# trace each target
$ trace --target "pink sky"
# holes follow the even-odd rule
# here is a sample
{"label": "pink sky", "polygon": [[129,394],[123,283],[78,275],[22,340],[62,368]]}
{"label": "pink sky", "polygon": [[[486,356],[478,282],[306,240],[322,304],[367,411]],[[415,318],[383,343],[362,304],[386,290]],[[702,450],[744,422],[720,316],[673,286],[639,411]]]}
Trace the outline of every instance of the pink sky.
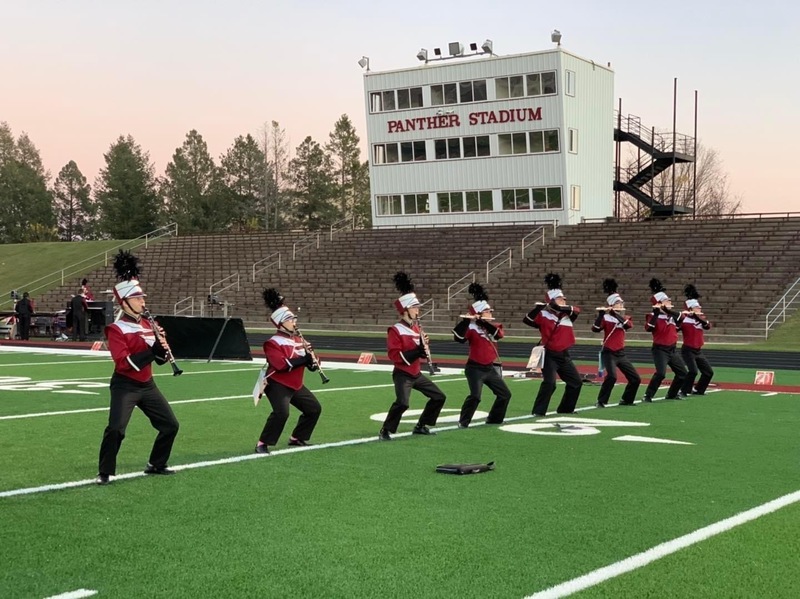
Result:
{"label": "pink sky", "polygon": [[709,0],[699,9],[687,0],[677,0],[650,15],[640,2],[622,1],[602,4],[586,0],[544,6],[519,0],[491,4],[475,1],[432,4],[415,0],[387,6],[357,0],[346,5],[305,0],[291,4],[279,2],[143,0],[137,2],[41,1],[9,3],[3,10],[3,34],[0,40],[0,121],[6,121],[17,135],[25,130],[40,150],[46,167],[54,175],[70,160],[75,160],[91,183],[104,162],[103,154],[119,135],[131,134],[149,154],[160,175],[189,130],[198,129],[216,160],[238,135],[257,134],[263,124],[276,119],[286,130],[292,150],[308,135],[324,144],[336,120],[345,113],[351,117],[366,147],[362,71],[355,62],[363,55],[369,55],[373,71],[415,66],[419,47],[446,46],[448,41],[479,42],[491,37],[497,54],[511,54],[548,49],[550,29],[561,29],[564,48],[603,64],[610,61],[616,72],[616,95],[623,98],[623,112],[639,115],[647,125],[671,128],[673,76],[679,78],[679,131],[692,134],[693,90],[700,91],[700,141],[718,150],[728,173],[732,192],[743,197],[744,212],[800,211],[792,145],[800,136],[800,121],[795,112],[800,96],[800,83],[793,75],[798,46],[794,26],[800,16],[798,8],[771,0],[731,11],[729,3]]}

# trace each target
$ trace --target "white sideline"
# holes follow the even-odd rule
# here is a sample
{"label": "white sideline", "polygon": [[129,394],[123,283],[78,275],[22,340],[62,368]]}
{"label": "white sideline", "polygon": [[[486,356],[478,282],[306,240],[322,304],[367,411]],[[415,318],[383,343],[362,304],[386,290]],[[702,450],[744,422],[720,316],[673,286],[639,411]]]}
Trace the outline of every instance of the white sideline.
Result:
{"label": "white sideline", "polygon": [[598,569],[579,577],[525,597],[525,599],[554,599],[561,598],[597,585],[618,576],[645,566],[655,561],[763,516],[800,501],[800,490],[778,498],[682,536],[658,545],[650,549],[610,565]]}
{"label": "white sideline", "polygon": [[76,590],[48,597],[45,599],[81,599],[95,595],[99,592],[95,590],[81,589]]}

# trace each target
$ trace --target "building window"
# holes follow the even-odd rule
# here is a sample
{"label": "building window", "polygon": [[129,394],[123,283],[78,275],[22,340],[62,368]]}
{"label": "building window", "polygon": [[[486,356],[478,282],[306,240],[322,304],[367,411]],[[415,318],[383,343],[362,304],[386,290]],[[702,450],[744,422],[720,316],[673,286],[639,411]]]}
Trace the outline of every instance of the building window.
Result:
{"label": "building window", "polygon": [[570,210],[580,210],[581,208],[580,186],[572,185],[570,189]]}
{"label": "building window", "polygon": [[486,80],[477,80],[473,81],[459,82],[459,94],[461,103],[466,103],[484,101],[487,99]]}
{"label": "building window", "polygon": [[524,133],[514,133],[512,134],[502,134],[498,135],[498,149],[500,155],[521,154],[527,153],[527,135]]}
{"label": "building window", "polygon": [[533,209],[545,210],[546,209],[562,209],[561,187],[549,187],[547,188],[536,188],[532,189],[533,205]]}
{"label": "building window", "polygon": [[453,212],[464,212],[463,192],[445,192],[437,194],[438,210],[440,213]]}
{"label": "building window", "polygon": [[459,158],[461,157],[460,142],[460,138],[451,138],[449,139],[441,139],[435,140],[435,154],[436,160]]}
{"label": "building window", "polygon": [[489,136],[478,136],[476,137],[467,137],[463,138],[463,158],[491,156],[490,147]]}
{"label": "building window", "polygon": [[450,104],[455,104],[458,102],[457,97],[457,87],[455,83],[449,83],[451,84],[435,85],[431,86],[431,103],[433,106]]}
{"label": "building window", "polygon": [[578,153],[578,129],[569,128],[569,139],[568,148],[570,153]]}
{"label": "building window", "polygon": [[530,153],[539,153],[560,152],[558,129],[554,130],[536,131],[529,133],[530,143]]}
{"label": "building window", "polygon": [[496,99],[503,99],[524,97],[525,94],[523,80],[523,76],[514,76],[510,77],[495,78],[495,87]]}
{"label": "building window", "polygon": [[402,162],[421,161],[426,161],[426,151],[424,139],[419,141],[409,142],[404,142],[400,143],[400,157]]}
{"label": "building window", "polygon": [[468,191],[465,193],[466,199],[466,211],[492,211],[493,209],[492,192],[488,190],[482,191]]}
{"label": "building window", "polygon": [[419,108],[423,106],[423,102],[422,87],[414,87],[416,88],[401,89],[397,90],[397,108],[400,109]]}
{"label": "building window", "polygon": [[556,75],[555,71],[550,71],[546,72],[526,75],[527,91],[526,96],[552,95],[556,93]]}
{"label": "building window", "polygon": [[379,165],[377,164],[395,163],[399,162],[398,143],[390,143],[388,144],[375,144],[373,147],[373,164]]}
{"label": "building window", "polygon": [[429,194],[408,194],[403,196],[403,202],[405,210],[405,214],[424,214],[429,213]]}
{"label": "building window", "polygon": [[502,198],[503,210],[525,210],[530,209],[530,189],[507,189],[501,191]]}
{"label": "building window", "polygon": [[575,72],[566,69],[565,74],[565,94],[568,96],[575,96]]}
{"label": "building window", "polygon": [[377,213],[381,216],[398,215],[402,214],[402,197],[399,195],[385,195],[376,197],[377,207]]}

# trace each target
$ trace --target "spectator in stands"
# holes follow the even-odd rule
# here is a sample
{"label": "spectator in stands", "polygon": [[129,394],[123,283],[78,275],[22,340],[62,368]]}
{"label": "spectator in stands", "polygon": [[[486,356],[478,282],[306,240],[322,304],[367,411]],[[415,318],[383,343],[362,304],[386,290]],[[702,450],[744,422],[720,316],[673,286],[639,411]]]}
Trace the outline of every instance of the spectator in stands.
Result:
{"label": "spectator in stands", "polygon": [[149,320],[143,317],[146,307],[146,295],[139,284],[137,258],[128,252],[120,250],[115,259],[114,266],[119,281],[114,288],[114,294],[122,310],[120,319],[105,328],[105,336],[115,367],[110,383],[111,396],[108,425],[105,429],[100,449],[97,484],[105,486],[116,472],[116,459],[134,408],[138,407],[158,432],[144,473],[148,475],[170,475],[175,473],[166,466],[179,428],[179,424],[169,404],[154,382],[152,375],[152,362],[162,365],[168,361],[169,346],[163,329],[153,330]]}
{"label": "spectator in stands", "polygon": [[645,330],[652,333],[653,337],[652,353],[656,371],[647,386],[643,400],[645,402],[651,402],[666,375],[667,366],[671,367],[674,377],[664,399],[683,399],[681,389],[687,373],[686,365],[676,351],[677,339],[677,323],[681,316],[679,312],[673,309],[672,301],[666,293],[666,290],[658,279],[652,278],[649,285],[653,294],[650,301],[653,306],[652,314],[646,318]]}
{"label": "spectator in stands", "polygon": [[599,308],[597,316],[592,326],[592,332],[603,332],[604,337],[601,347],[600,358],[605,375],[599,392],[596,406],[602,408],[606,406],[617,380],[617,368],[623,372],[627,381],[619,405],[628,406],[634,405],[636,394],[641,383],[641,379],[635,368],[625,354],[625,332],[633,327],[632,317],[624,316],[624,303],[622,297],[617,293],[618,285],[614,278],[608,278],[603,281],[603,291],[609,295],[606,299],[606,308]]}
{"label": "spectator in stands", "polygon": [[24,292],[22,298],[15,303],[15,314],[17,321],[18,332],[21,340],[29,340],[30,330],[32,317],[35,313],[35,307],[33,301],[31,300],[28,292]]}
{"label": "spectator in stands", "polygon": [[[688,284],[684,290],[686,296],[685,307],[687,311],[683,313],[680,323],[683,340],[681,354],[688,370],[686,378],[681,389],[682,393],[686,396],[693,394],[703,396],[714,374],[712,367],[702,351],[704,343],[704,331],[711,328],[710,322],[705,318],[699,301],[700,295],[694,285]],[[701,375],[696,385],[692,388],[699,370]]]}
{"label": "spectator in stands", "polygon": [[395,400],[391,405],[379,434],[379,439],[383,441],[391,441],[391,434],[396,433],[402,416],[409,406],[411,390],[417,390],[428,398],[424,409],[412,431],[416,435],[435,435],[429,427],[435,425],[446,399],[445,394],[427,377],[421,373],[421,358],[426,357],[430,363],[429,341],[418,325],[420,303],[414,291],[414,286],[407,274],[399,271],[394,277],[395,285],[402,295],[394,303],[401,320],[388,328],[387,343],[388,357],[395,364],[392,375],[395,391]]}
{"label": "spectator in stands", "polygon": [[538,303],[523,319],[524,324],[539,329],[541,333],[541,344],[545,349],[545,357],[542,372],[543,378],[531,413],[535,416],[542,416],[546,415],[550,400],[556,388],[556,373],[567,385],[556,412],[563,414],[574,413],[582,386],[582,379],[569,354],[569,350],[575,343],[573,324],[582,310],[577,306],[567,305],[567,300],[561,288],[562,284],[560,275],[548,272],[544,279],[549,289],[546,295],[547,303]]}
{"label": "spectator in stands", "polygon": [[86,341],[87,319],[87,314],[88,308],[86,300],[83,294],[83,290],[81,287],[72,298],[69,305],[72,315],[73,339],[82,341]]}
{"label": "spectator in stands", "polygon": [[88,283],[88,279],[83,278],[81,282],[81,286],[82,294],[87,302],[94,301],[94,296],[92,291]]}
{"label": "spectator in stands", "polygon": [[284,298],[274,287],[263,291],[264,302],[271,311],[270,319],[277,329],[276,334],[266,341],[263,346],[268,367],[265,379],[266,386],[263,392],[267,396],[272,408],[255,448],[255,453],[264,454],[269,453],[269,446],[276,445],[288,419],[290,404],[300,410],[301,416],[289,439],[288,446],[307,446],[315,428],[322,410],[320,403],[311,391],[303,383],[305,368],[314,371],[318,368],[302,339],[296,332],[297,317],[284,304]]}
{"label": "spectator in stands", "polygon": [[458,426],[463,429],[468,427],[481,400],[482,389],[485,384],[495,395],[495,400],[486,420],[486,424],[501,424],[505,417],[511,393],[502,376],[502,367],[496,342],[504,336],[502,324],[493,322],[492,314],[493,310],[488,302],[488,296],[480,283],[472,283],[468,289],[474,301],[469,307],[468,314],[462,317],[453,330],[454,341],[469,344],[469,354],[465,369],[465,373],[469,388],[469,394],[462,405]]}

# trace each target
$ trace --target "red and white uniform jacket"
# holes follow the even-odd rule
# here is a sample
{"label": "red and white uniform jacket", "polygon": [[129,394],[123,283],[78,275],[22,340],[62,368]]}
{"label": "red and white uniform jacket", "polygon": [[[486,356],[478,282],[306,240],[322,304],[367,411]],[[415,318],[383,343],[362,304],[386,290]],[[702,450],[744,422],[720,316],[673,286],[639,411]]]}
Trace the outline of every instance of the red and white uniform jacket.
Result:
{"label": "red and white uniform jacket", "polygon": [[264,343],[263,347],[268,365],[267,378],[294,390],[299,390],[303,385],[303,378],[307,360],[306,351],[300,337],[280,332],[274,335]]}
{"label": "red and white uniform jacket", "polygon": [[645,330],[652,333],[653,337],[653,341],[654,345],[671,346],[676,345],[678,339],[676,322],[673,316],[659,311],[658,315],[650,314],[645,318]]}
{"label": "red and white uniform jacket", "polygon": [[597,325],[597,320],[592,326],[592,331],[597,332],[602,331],[604,335],[603,348],[616,352],[625,348],[625,331],[633,328],[633,320],[629,317],[624,317],[624,322],[620,322],[616,316],[606,313],[603,317],[599,327]]}
{"label": "red and white uniform jacket", "polygon": [[[575,342],[573,323],[580,313],[580,308],[572,305],[571,312],[555,312],[549,308],[537,310],[535,309],[524,318],[524,323],[540,330],[542,343],[547,350],[559,352],[565,351],[574,346]],[[534,312],[535,316],[531,317]]]}
{"label": "red and white uniform jacket", "polygon": [[680,326],[683,337],[683,345],[690,348],[698,350],[702,348],[704,344],[704,330],[709,330],[711,327],[711,323],[698,317],[697,315],[690,314],[681,319]]}
{"label": "red and white uniform jacket", "polygon": [[115,373],[125,376],[137,382],[144,383],[152,380],[152,368],[151,364],[154,360],[159,364],[164,364],[167,360],[165,351],[161,344],[156,342],[156,338],[149,321],[143,318],[138,321],[124,312],[122,317],[117,321],[105,327],[104,332],[110,352],[115,364]]}
{"label": "red and white uniform jacket", "polygon": [[406,321],[402,320],[388,328],[387,337],[387,351],[389,359],[393,362],[395,371],[400,371],[413,376],[419,375],[421,370],[421,359],[425,353],[420,349],[421,338],[418,324],[409,325]]}
{"label": "red and white uniform jacket", "polygon": [[468,364],[472,363],[483,366],[500,363],[497,341],[504,337],[503,325],[490,322],[483,322],[479,325],[477,321],[462,319],[453,330],[454,338],[457,342],[469,344]]}

